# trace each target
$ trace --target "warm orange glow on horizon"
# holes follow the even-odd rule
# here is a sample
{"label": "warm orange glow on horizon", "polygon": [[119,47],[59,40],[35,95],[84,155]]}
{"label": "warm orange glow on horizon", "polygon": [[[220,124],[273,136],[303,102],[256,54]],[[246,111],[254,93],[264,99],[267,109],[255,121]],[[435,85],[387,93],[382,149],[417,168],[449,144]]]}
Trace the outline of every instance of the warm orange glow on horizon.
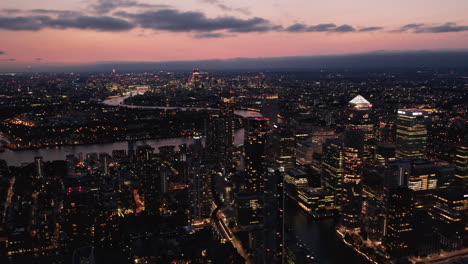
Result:
{"label": "warm orange glow on horizon", "polygon": [[[210,19],[221,17],[233,17],[239,19],[250,19],[258,17],[285,28],[296,23],[311,25],[330,23],[338,25],[350,25],[357,30],[366,27],[378,26],[384,28],[378,31],[341,33],[313,32],[290,33],[279,29],[264,33],[238,33],[221,30],[208,31],[208,33],[222,33],[229,36],[218,38],[196,38],[198,31],[174,32],[162,30],[143,29],[139,26],[127,31],[115,32],[106,32],[89,29],[53,29],[47,28],[37,31],[0,29],[2,40],[0,48],[6,54],[0,54],[0,65],[28,65],[65,63],[71,64],[117,61],[167,61],[221,59],[244,57],[254,58],[260,57],[304,56],[358,53],[381,50],[461,49],[468,46],[468,38],[465,31],[444,33],[428,33],[390,32],[406,24],[415,23],[423,23],[428,26],[441,25],[450,22],[463,26],[468,24],[459,2],[450,4],[454,0],[448,0],[442,5],[440,1],[431,0],[425,1],[424,5],[408,3],[402,0],[397,0],[390,3],[378,3],[368,0],[330,2],[308,3],[298,0],[294,0],[273,5],[266,0],[252,2],[243,0],[229,5],[247,10],[246,12],[220,10],[213,5],[199,0],[186,0],[171,4],[169,8],[183,12],[200,12]],[[26,11],[37,8],[79,11],[84,15],[103,16],[115,16],[112,11],[106,14],[89,13],[89,7],[77,0],[69,0],[58,3],[51,0],[41,1],[41,7],[36,1],[22,0],[9,3],[0,3],[0,17],[13,17],[18,15],[1,13],[2,9],[14,8]],[[158,4],[157,0],[148,0],[143,2]],[[129,12],[137,12],[137,9],[128,9]],[[20,16],[28,15],[23,12]]]}

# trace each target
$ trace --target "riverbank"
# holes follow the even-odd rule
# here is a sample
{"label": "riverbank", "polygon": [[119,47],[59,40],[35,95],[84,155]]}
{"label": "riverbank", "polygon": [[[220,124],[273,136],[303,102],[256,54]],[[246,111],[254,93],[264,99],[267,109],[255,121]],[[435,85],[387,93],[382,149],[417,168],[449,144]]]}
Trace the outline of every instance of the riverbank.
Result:
{"label": "riverbank", "polygon": [[[172,110],[179,109],[185,111],[191,110],[196,111],[207,110],[211,111],[220,109],[215,108],[189,107],[165,106],[146,106],[136,105],[124,104],[125,99],[129,98],[132,95],[125,95],[125,96],[109,98],[109,99],[102,101],[103,104],[111,106],[117,106],[129,108],[148,109]],[[247,108],[248,109],[238,109],[234,110],[234,114],[245,118],[248,117],[260,117],[262,116],[259,110]]]}
{"label": "riverbank", "polygon": [[[105,143],[110,143],[131,140],[139,141],[148,140],[156,140],[168,138],[172,138],[175,136],[164,133],[157,135],[135,135],[135,133],[131,133],[127,135],[118,135],[119,140],[115,141],[115,139],[105,138],[98,138],[99,142],[86,141],[82,139],[75,141],[73,139],[65,138],[58,139],[54,142],[45,142],[48,140],[43,140],[33,145],[31,143],[21,144],[25,142],[17,142],[13,144],[10,143],[15,141],[6,135],[0,134],[0,145],[11,150],[30,150],[44,148],[54,148],[66,146],[91,145]],[[113,96],[108,98],[100,103],[104,105],[116,107],[122,107],[134,109],[139,109],[178,110],[182,112],[189,111],[214,111],[219,109],[213,108],[181,107],[155,106],[134,105],[124,104],[125,99],[132,97],[133,93],[131,93],[120,96]],[[243,118],[254,117],[260,117],[262,116],[258,109],[237,109],[233,113]],[[197,135],[201,132],[193,130],[186,134],[180,132],[180,137]]]}
{"label": "riverbank", "polygon": [[[72,154],[76,156],[81,153],[85,155],[88,153],[101,153],[103,152],[111,154],[113,150],[128,150],[128,141],[120,141],[118,142],[113,142],[97,144],[63,146],[55,148],[45,148],[22,150],[7,150],[0,154],[0,159],[6,160],[7,164],[10,166],[20,166],[24,163],[29,163],[34,161],[34,157],[38,156],[42,156],[45,161],[60,160],[65,160],[66,155]],[[149,145],[155,149],[157,153],[159,147],[171,145],[176,146],[177,150],[179,145],[185,144],[189,145],[195,143],[195,139],[192,137],[179,137],[175,138],[168,138],[151,140],[133,141],[134,147],[141,145]]]}
{"label": "riverbank", "polygon": [[[130,142],[134,141],[137,142],[144,141],[161,140],[175,138],[172,136],[168,136],[166,137],[163,136],[159,137],[148,137],[134,138],[126,140],[105,140],[97,142],[81,143],[72,143],[74,144],[67,143],[63,143],[55,145],[46,145],[27,147],[14,147],[10,145],[5,145],[5,149],[12,151],[25,151],[29,150],[48,149],[59,149],[65,147],[80,146],[95,145],[104,144],[108,144],[124,142]],[[193,135],[189,135],[187,136],[179,136],[182,137],[189,137],[195,138],[195,136]]]}
{"label": "riverbank", "polygon": [[346,240],[345,232],[344,234],[340,229],[336,229],[336,234],[343,243],[361,256],[371,263],[376,264],[380,264],[391,263],[389,262],[383,262],[381,261],[379,262],[375,260],[369,255],[362,251],[357,247],[351,243]]}
{"label": "riverbank", "polygon": [[336,228],[339,221],[337,217],[330,217],[314,219],[301,209],[296,203],[287,200],[285,214],[285,218],[288,229],[289,235],[293,236],[315,254],[320,264],[341,264],[345,263],[360,264],[367,264],[370,262],[342,242],[336,234]]}

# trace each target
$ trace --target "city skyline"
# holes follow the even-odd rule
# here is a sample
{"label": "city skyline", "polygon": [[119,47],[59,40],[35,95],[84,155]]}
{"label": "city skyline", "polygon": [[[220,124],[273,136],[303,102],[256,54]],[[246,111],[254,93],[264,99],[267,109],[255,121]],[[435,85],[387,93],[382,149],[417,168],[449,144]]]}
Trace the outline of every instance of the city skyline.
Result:
{"label": "city skyline", "polygon": [[467,261],[468,177],[466,71],[420,70],[392,71],[387,68],[374,71],[264,72],[213,72],[197,69],[189,71],[29,73],[0,74],[0,256],[0,262],[21,263],[205,263],[287,263],[306,264],[377,263],[382,264],[438,262],[447,264]]}
{"label": "city skyline", "polygon": [[468,22],[468,0],[415,0],[411,1],[339,0],[235,0],[13,0],[0,3],[0,263],[75,264],[153,264],[157,263],[194,264],[314,264],[371,263],[375,264],[428,263],[447,264],[468,263]]}

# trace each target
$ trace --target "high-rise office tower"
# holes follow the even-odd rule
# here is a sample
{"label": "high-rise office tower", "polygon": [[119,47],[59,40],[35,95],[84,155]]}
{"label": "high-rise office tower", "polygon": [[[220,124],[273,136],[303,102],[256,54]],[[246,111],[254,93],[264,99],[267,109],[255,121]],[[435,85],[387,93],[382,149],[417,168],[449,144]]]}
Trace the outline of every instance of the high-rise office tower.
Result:
{"label": "high-rise office tower", "polygon": [[268,168],[268,180],[266,184],[264,198],[265,202],[264,211],[264,249],[265,263],[283,263],[284,251],[284,232],[285,228],[284,223],[284,207],[285,203],[284,190],[284,179],[285,173],[283,167],[277,168]]}
{"label": "high-rise office tower", "polygon": [[411,252],[414,229],[413,217],[414,205],[414,200],[413,191],[404,186],[396,186],[392,187],[386,188],[385,206],[386,224],[384,230],[383,244],[385,247],[387,252],[393,257],[398,258],[408,256]]}
{"label": "high-rise office tower", "polygon": [[343,165],[343,175],[342,210],[342,222],[344,227],[348,229],[358,229],[360,225],[359,220],[362,203],[362,185],[361,181],[362,175],[363,155],[364,149],[364,131],[357,128],[353,128],[345,131],[344,138]]}
{"label": "high-rise office tower", "polygon": [[198,82],[204,78],[203,74],[201,73],[199,69],[193,69],[192,73],[191,74],[188,79],[189,84],[193,84]]}
{"label": "high-rise office tower", "polygon": [[270,129],[268,118],[260,118],[248,118],[245,133],[244,143],[245,149],[245,179],[244,184],[245,189],[254,192],[263,192],[264,188],[264,183],[267,166],[268,157],[267,148],[267,142],[269,137]]}
{"label": "high-rise office tower", "polygon": [[155,215],[159,212],[160,200],[160,194],[159,190],[160,184],[159,177],[157,177],[157,169],[158,169],[156,165],[152,164],[145,163],[144,165],[138,166],[137,170],[139,181],[140,181],[139,194],[141,194],[144,199],[144,207],[146,212],[151,215]]}
{"label": "high-rise office tower", "polygon": [[264,94],[262,104],[261,113],[264,117],[269,118],[270,122],[273,124],[277,123],[278,119],[279,110],[278,101],[278,94]]}
{"label": "high-rise office tower", "polygon": [[219,132],[222,131],[222,122],[219,113],[213,113],[209,115],[208,120],[205,120],[205,128],[206,142],[205,159],[208,161],[213,161],[217,163],[219,160],[224,147],[221,143],[222,141],[222,134]]}
{"label": "high-rise office tower", "polygon": [[323,145],[323,149],[321,178],[322,186],[326,191],[334,196],[334,202],[336,207],[340,207],[342,200],[342,186],[343,182],[344,160],[344,149],[343,140],[336,138],[328,138]]}
{"label": "high-rise office tower", "polygon": [[395,161],[395,151],[396,147],[394,144],[388,143],[382,143],[379,143],[376,147],[375,164],[380,165],[385,165],[389,163],[387,162],[394,161]]}
{"label": "high-rise office tower", "polygon": [[377,242],[381,241],[383,237],[382,231],[384,230],[385,219],[383,201],[376,197],[366,197],[362,204],[362,217],[361,221],[362,221],[361,227],[362,231],[366,233],[369,240]]}
{"label": "high-rise office tower", "polygon": [[348,119],[349,127],[354,128],[358,128],[363,130],[365,135],[365,141],[373,137],[374,125],[372,119],[372,105],[370,102],[360,95],[359,95],[354,98],[348,103]]}
{"label": "high-rise office tower", "polygon": [[235,119],[234,109],[235,107],[235,102],[234,91],[231,90],[222,92],[221,100],[222,99],[220,111],[220,115],[222,123],[221,131],[222,137],[222,142],[221,142],[224,146],[224,151],[222,154],[223,161],[225,166],[232,161],[232,156],[234,151],[234,147],[233,143],[234,141]]}
{"label": "high-rise office tower", "polygon": [[467,206],[468,202],[468,197],[462,190],[446,189],[439,189],[433,196],[435,199],[435,203],[431,210],[432,217],[436,220],[435,231],[441,243],[442,248],[446,250],[455,250],[463,248],[464,240],[466,240],[468,232],[467,230],[468,226],[466,214],[468,210]]}
{"label": "high-rise office tower", "polygon": [[425,123],[425,118],[427,115],[427,113],[421,110],[415,109],[399,109],[397,119],[396,144],[396,158],[399,159],[420,158],[424,157],[424,153],[426,146],[427,135],[427,131]]}
{"label": "high-rise office tower", "polygon": [[282,123],[278,123],[273,126],[272,133],[271,147],[273,151],[274,159],[274,167],[282,167],[286,169],[291,169],[295,167],[296,161],[296,139],[294,131],[292,126],[288,124]]}
{"label": "high-rise office tower", "polygon": [[411,164],[406,162],[401,163],[395,162],[390,162],[385,170],[384,183],[384,215],[385,219],[383,233],[383,244],[390,255],[397,258],[405,256],[410,253],[412,238],[414,234],[414,209],[415,203],[414,192],[408,188],[408,179],[411,172]]}
{"label": "high-rise office tower", "polygon": [[109,163],[111,160],[111,156],[107,153],[104,152],[99,154],[99,158],[100,162],[101,162],[103,175],[108,176],[110,174],[109,167]]}
{"label": "high-rise office tower", "polygon": [[253,192],[242,192],[237,194],[235,199],[236,215],[238,225],[242,228],[247,230],[258,229],[263,224],[264,212],[264,200],[263,193]]}
{"label": "high-rise office tower", "polygon": [[372,157],[370,139],[374,138],[374,123],[372,119],[372,104],[359,94],[358,96],[349,101],[347,110],[348,114],[348,126],[351,128],[356,128],[361,129],[364,133],[364,149],[363,158],[365,162],[371,161]]}
{"label": "high-rise office tower", "polygon": [[228,160],[232,157],[232,140],[228,140],[229,137],[226,133],[224,118],[221,117],[219,113],[210,114],[209,118],[206,123],[206,152],[205,156],[206,160],[214,164],[222,166],[226,164]]}
{"label": "high-rise office tower", "polygon": [[455,162],[454,160],[455,166],[455,176],[457,181],[459,181],[459,185],[464,185],[468,184],[468,140],[463,141],[465,142],[460,142],[456,149]]}
{"label": "high-rise office tower", "polygon": [[385,177],[386,185],[391,186],[407,186],[411,189],[415,191],[423,191],[437,188],[437,177],[438,169],[436,164],[432,161],[424,159],[409,159],[407,160],[400,160],[389,162],[385,173]]}
{"label": "high-rise office tower", "polygon": [[79,186],[71,186],[67,188],[67,195],[64,196],[62,209],[65,217],[61,224],[61,228],[68,238],[68,239],[73,249],[74,248],[86,245],[91,241],[94,235],[92,231],[96,216],[102,209],[95,205],[98,200],[95,193],[88,192],[83,186]]}
{"label": "high-rise office tower", "polygon": [[209,173],[201,163],[196,163],[191,167],[189,175],[189,194],[191,206],[191,218],[192,222],[197,222],[202,221],[210,217],[211,210],[211,206],[210,199],[212,195],[211,182],[211,178]]}
{"label": "high-rise office tower", "polygon": [[229,91],[222,93],[221,100],[222,98],[220,110],[218,113],[211,113],[206,123],[206,158],[208,160],[224,167],[229,166],[232,160],[234,149],[233,143],[234,139],[233,137],[235,126],[234,122],[235,118],[234,111],[234,95]]}
{"label": "high-rise office tower", "polygon": [[409,175],[411,172],[411,163],[409,162],[405,162],[408,160],[401,160],[401,163],[400,161],[396,161],[388,163],[385,170],[384,181],[384,186],[389,187],[387,188],[398,186],[403,186],[407,187],[408,185],[408,181]]}
{"label": "high-rise office tower", "polygon": [[138,146],[136,150],[136,159],[139,161],[149,161],[152,157],[154,150],[154,148],[148,145],[141,145],[143,146]]}

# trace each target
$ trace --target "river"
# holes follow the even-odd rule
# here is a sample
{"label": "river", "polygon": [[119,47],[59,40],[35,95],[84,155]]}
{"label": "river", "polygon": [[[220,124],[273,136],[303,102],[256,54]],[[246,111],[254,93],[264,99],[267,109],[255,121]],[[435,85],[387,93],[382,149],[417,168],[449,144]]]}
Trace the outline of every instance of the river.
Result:
{"label": "river", "polygon": [[338,220],[333,218],[326,218],[314,219],[310,217],[301,209],[291,201],[286,202],[285,220],[288,225],[292,227],[292,232],[294,236],[312,251],[314,252],[320,264],[367,264],[370,263],[360,256],[350,248],[345,245],[335,234],[335,226]]}
{"label": "river", "polygon": [[[72,154],[77,155],[81,153],[85,154],[90,153],[99,153],[104,152],[109,154],[114,150],[128,150],[128,144],[126,140],[122,142],[105,143],[97,144],[73,145],[41,148],[37,149],[17,150],[13,151],[8,149],[4,152],[0,153],[0,159],[6,160],[6,161],[9,166],[19,166],[24,163],[29,163],[34,161],[34,157],[38,156],[42,156],[45,161],[58,160],[64,160],[67,155]],[[177,137],[175,138],[170,138],[149,140],[135,141],[135,147],[137,146],[146,144],[152,146],[157,152],[159,147],[171,145],[176,146],[176,151],[179,145],[185,144],[189,145],[195,142],[194,137]],[[186,109],[199,110],[207,109],[216,110],[211,108],[190,108],[172,107],[150,106],[139,106],[122,104],[124,100],[131,95],[126,95],[105,100],[101,103],[108,105],[132,108],[153,109],[175,109],[188,110]],[[235,110],[235,114],[245,117],[258,117],[262,115],[259,112],[244,110]],[[243,143],[244,133],[244,129],[239,129],[235,132],[234,139],[234,144],[239,145]]]}
{"label": "river", "polygon": [[[188,107],[178,107],[156,106],[145,106],[131,105],[123,104],[124,100],[130,97],[132,95],[124,95],[126,96],[122,96],[108,99],[102,102],[104,104],[108,105],[125,107],[129,108],[150,109],[160,109],[171,110],[175,109],[186,110],[218,110],[214,108],[210,108]],[[233,112],[237,115],[244,117],[261,117],[261,114],[259,112],[255,111],[243,110],[237,109]]]}
{"label": "river", "polygon": [[[24,163],[29,163],[34,162],[34,157],[40,156],[43,157],[44,161],[61,160],[65,159],[66,155],[73,154],[76,156],[82,152],[84,156],[88,153],[101,153],[103,152],[111,154],[113,150],[128,150],[128,141],[123,141],[121,142],[104,143],[98,144],[76,145],[71,145],[56,147],[51,147],[34,149],[18,150],[12,150],[6,149],[4,152],[0,153],[0,159],[6,160],[7,164],[10,166],[19,166]],[[173,145],[171,146],[176,146],[176,150],[178,150],[178,146],[184,144],[189,145],[195,143],[195,139],[192,137],[178,137],[174,138],[170,138],[149,140],[134,141],[134,147],[147,144],[155,148],[155,152],[158,152],[158,147]],[[234,135],[234,144],[237,145],[243,144],[244,134],[244,129],[238,129]],[[201,142],[204,143],[204,137]]]}
{"label": "river", "polygon": [[[368,263],[356,253],[341,242],[335,234],[335,226],[336,222],[333,218],[315,220],[307,216],[302,210],[292,203],[288,203],[286,210],[286,221],[292,228],[293,235],[297,237],[316,254],[321,264],[337,264],[348,263],[355,264]],[[34,157],[41,156],[47,161],[54,160],[63,160],[69,154],[77,155],[81,153],[85,154],[94,152],[98,153],[105,152],[110,154],[114,150],[128,150],[128,142],[123,142],[119,142],[96,144],[66,146],[12,151],[8,150],[0,154],[0,159],[6,160],[9,166],[19,166],[23,163],[30,163],[34,161]],[[180,144],[191,144],[195,142],[194,137],[178,137],[162,139],[136,141],[135,146],[147,144],[155,148],[157,153],[159,147],[170,145],[176,146],[176,150]],[[123,100],[129,96],[124,96],[106,100],[102,103],[110,105],[133,108],[158,109],[173,109],[177,107],[140,106],[126,105],[122,105]],[[235,114],[245,117],[251,117],[260,116],[259,112],[242,110],[235,110]],[[238,145],[243,143],[244,135],[244,129],[239,129],[235,132],[234,139],[234,144]]]}

